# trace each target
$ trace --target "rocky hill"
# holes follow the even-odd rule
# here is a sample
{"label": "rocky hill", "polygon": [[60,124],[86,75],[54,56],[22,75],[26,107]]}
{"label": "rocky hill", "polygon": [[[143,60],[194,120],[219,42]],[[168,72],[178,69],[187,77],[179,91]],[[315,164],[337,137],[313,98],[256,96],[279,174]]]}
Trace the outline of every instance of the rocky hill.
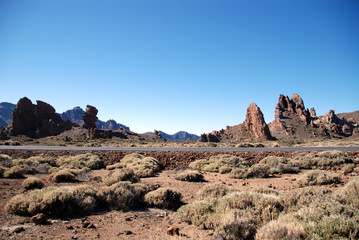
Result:
{"label": "rocky hill", "polygon": [[0,105],[0,126],[6,126],[10,124],[12,120],[11,112],[15,109],[16,105],[11,103],[5,102],[1,102]]}
{"label": "rocky hill", "polygon": [[[81,125],[83,124],[83,116],[84,110],[80,107],[75,107],[74,109],[68,110],[61,114],[61,118],[64,120],[70,119],[69,120],[72,122]],[[114,120],[113,121],[112,119],[105,122],[100,120],[97,120],[96,124],[97,128],[101,129],[105,129],[116,130],[122,127],[123,128],[127,130],[130,130],[130,128],[122,124],[118,123]]]}

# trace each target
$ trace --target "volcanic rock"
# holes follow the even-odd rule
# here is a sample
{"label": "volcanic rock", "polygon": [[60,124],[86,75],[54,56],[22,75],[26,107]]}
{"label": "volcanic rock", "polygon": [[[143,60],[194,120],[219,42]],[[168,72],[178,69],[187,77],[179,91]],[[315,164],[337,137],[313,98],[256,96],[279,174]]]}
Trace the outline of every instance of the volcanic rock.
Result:
{"label": "volcanic rock", "polygon": [[60,116],[56,113],[54,108],[50,105],[42,101],[37,100],[37,105],[35,105],[27,98],[25,97],[20,99],[13,112],[12,113],[12,122],[9,127],[11,135],[25,135],[31,137],[42,137],[56,135],[66,130],[70,130],[72,126],[70,121],[63,121]]}
{"label": "volcanic rock", "polygon": [[214,130],[214,132],[205,134],[201,134],[200,139],[197,141],[204,142],[219,142],[220,140],[219,136],[217,136],[217,134],[215,132]]}
{"label": "volcanic rock", "polygon": [[254,103],[252,103],[248,108],[246,118],[244,124],[245,128],[249,131],[253,139],[258,140],[267,140],[272,139],[272,137],[268,127],[264,119],[263,114],[258,106]]}
{"label": "volcanic rock", "polygon": [[280,95],[275,111],[275,120],[288,118],[290,114],[288,113],[294,113],[302,119],[306,124],[310,124],[310,115],[309,111],[305,109],[303,100],[302,99],[298,94],[294,93],[289,100],[288,96]]}
{"label": "volcanic rock", "polygon": [[96,115],[97,115],[98,111],[95,107],[88,105],[87,104],[86,110],[83,114],[83,120],[84,122],[83,127],[89,129],[96,129],[96,122],[98,119]]}

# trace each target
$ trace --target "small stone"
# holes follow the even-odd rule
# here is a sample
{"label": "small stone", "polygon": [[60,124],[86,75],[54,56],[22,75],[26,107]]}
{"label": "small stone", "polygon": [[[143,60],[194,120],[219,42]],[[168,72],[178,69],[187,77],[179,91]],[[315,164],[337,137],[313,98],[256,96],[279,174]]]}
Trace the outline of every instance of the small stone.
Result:
{"label": "small stone", "polygon": [[172,227],[167,228],[167,234],[172,236],[175,235],[179,235],[179,228],[177,227],[172,226]]}
{"label": "small stone", "polygon": [[15,233],[19,233],[25,231],[25,228],[23,226],[19,226],[15,228],[14,228],[12,232]]}
{"label": "small stone", "polygon": [[47,217],[42,213],[40,213],[31,217],[32,222],[33,222],[37,225],[43,225],[48,224],[48,222]]}
{"label": "small stone", "polygon": [[77,235],[73,235],[72,238],[73,239],[78,239],[78,236]]}
{"label": "small stone", "polygon": [[125,221],[132,221],[134,219],[131,217],[127,217],[126,216]]}
{"label": "small stone", "polygon": [[67,229],[72,230],[75,228],[71,225],[68,226],[66,226]]}
{"label": "small stone", "polygon": [[133,232],[129,230],[125,230],[124,233],[124,235],[132,235],[133,233]]}
{"label": "small stone", "polygon": [[269,183],[268,188],[272,188],[273,186],[274,185],[270,184]]}

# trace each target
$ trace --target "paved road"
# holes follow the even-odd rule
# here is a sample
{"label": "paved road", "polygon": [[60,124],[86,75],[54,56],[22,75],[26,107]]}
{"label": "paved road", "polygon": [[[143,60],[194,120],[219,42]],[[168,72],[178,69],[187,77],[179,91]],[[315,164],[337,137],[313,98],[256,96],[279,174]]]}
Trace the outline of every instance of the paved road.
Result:
{"label": "paved road", "polygon": [[160,151],[181,151],[212,152],[229,152],[233,151],[238,152],[252,152],[275,151],[325,151],[329,150],[348,151],[359,151],[359,147],[282,147],[272,148],[264,147],[258,148],[254,147],[248,148],[224,148],[202,147],[187,147],[185,148],[181,147],[177,148],[171,147],[87,147],[65,146],[5,146],[1,145],[0,150],[35,150],[58,151],[128,151],[132,152],[137,151],[137,152]]}

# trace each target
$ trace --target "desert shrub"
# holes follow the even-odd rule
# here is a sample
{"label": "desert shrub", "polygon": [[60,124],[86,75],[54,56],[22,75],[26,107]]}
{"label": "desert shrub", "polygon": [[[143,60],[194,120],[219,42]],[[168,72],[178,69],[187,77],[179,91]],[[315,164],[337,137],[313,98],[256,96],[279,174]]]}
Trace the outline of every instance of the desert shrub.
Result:
{"label": "desert shrub", "polygon": [[39,178],[34,177],[30,177],[26,179],[22,182],[22,186],[27,190],[35,189],[39,189],[43,188],[44,184]]}
{"label": "desert shrub", "polygon": [[261,227],[257,232],[255,236],[255,240],[277,240],[281,239],[290,240],[294,240],[305,239],[306,237],[306,233],[303,226],[298,222],[296,221],[286,221],[274,220]]}
{"label": "desert shrub", "polygon": [[104,181],[107,186],[117,183],[121,181],[129,181],[133,183],[141,181],[137,175],[136,176],[133,170],[125,168],[121,168],[123,169],[117,169],[111,172],[105,177]]}
{"label": "desert shrub", "polygon": [[247,177],[247,171],[246,169],[238,168],[233,168],[229,175],[230,178],[241,179],[242,179]]}
{"label": "desert shrub", "polygon": [[121,163],[116,163],[112,165],[108,165],[106,168],[106,170],[113,170],[119,168],[123,168]]}
{"label": "desert shrub", "polygon": [[124,157],[121,161],[121,166],[125,168],[132,169],[136,175],[142,178],[147,177],[151,177],[155,176],[155,174],[161,170],[161,164],[155,159],[151,157],[144,157],[143,155],[136,153],[132,153],[134,154],[129,154]]}
{"label": "desert shrub", "polygon": [[144,199],[146,203],[150,206],[158,208],[175,209],[177,209],[182,204],[181,200],[182,198],[182,194],[177,190],[169,188],[160,188],[158,189],[150,192],[145,195]]}
{"label": "desert shrub", "polygon": [[221,235],[225,237],[225,239],[233,240],[240,239],[246,240],[253,239],[254,236],[256,232],[256,226],[255,221],[251,218],[246,216],[243,212],[239,211],[230,211],[230,212],[224,215],[221,221],[221,223],[218,230]]}
{"label": "desert shrub", "polygon": [[88,168],[92,170],[99,169],[104,167],[104,165],[102,161],[97,155],[90,153],[85,153],[87,154],[82,154],[74,156],[63,156],[58,159],[57,158],[56,164],[61,168],[73,169],[77,169]]}
{"label": "desert shrub", "polygon": [[18,166],[14,166],[10,168],[5,170],[4,175],[3,173],[4,178],[24,178],[24,175],[23,175],[25,171],[22,167]]}
{"label": "desert shrub", "polygon": [[3,144],[5,145],[18,146],[20,145],[20,142],[12,140],[7,140],[9,141],[5,141]]}
{"label": "desert shrub", "polygon": [[258,187],[259,188],[254,188],[252,191],[252,192],[266,194],[272,194],[278,196],[279,196],[279,192],[275,190],[270,188]]}
{"label": "desert shrub", "polygon": [[354,164],[347,164],[343,166],[343,172],[346,176],[347,175],[353,172],[355,168],[356,165]]}
{"label": "desert shrub", "polygon": [[13,166],[19,166],[23,168],[24,169],[24,173],[30,174],[41,173],[48,173],[48,170],[52,167],[56,166],[56,162],[53,158],[40,155],[41,156],[35,156],[25,159],[14,159],[12,162]]}
{"label": "desert shrub", "polygon": [[294,189],[290,191],[286,191],[280,192],[280,196],[279,194],[281,204],[284,208],[285,212],[292,212],[296,211],[301,208],[306,207],[307,207],[312,203],[318,199],[324,200],[331,197],[332,191],[331,189],[327,188],[315,188],[311,186],[309,187],[300,188],[298,189]]}
{"label": "desert shrub", "polygon": [[[226,186],[227,185],[219,184],[210,184],[203,187],[199,190],[198,195],[199,199],[212,198],[220,198],[224,196],[233,191],[233,190]],[[240,190],[235,190],[238,191]]]}
{"label": "desert shrub", "polygon": [[0,166],[9,168],[10,167],[12,166],[12,158],[8,155],[4,154],[0,154]]}
{"label": "desert shrub", "polygon": [[149,189],[146,185],[138,183],[133,184],[130,182],[119,182],[107,187],[103,188],[98,194],[98,196],[102,204],[111,209],[122,210],[127,210],[134,206],[137,203],[143,201],[143,196],[147,193]]}
{"label": "desert shrub", "polygon": [[353,207],[359,209],[359,177],[356,177],[347,183],[342,190],[339,190],[341,196]]}
{"label": "desert shrub", "polygon": [[198,226],[202,226],[206,228],[210,227],[209,224],[210,220],[215,212],[214,207],[214,206],[211,202],[206,199],[207,200],[197,201],[193,203],[185,205],[179,208],[177,212],[182,221]]}
{"label": "desert shrub", "polygon": [[222,174],[227,174],[231,172],[233,168],[228,166],[223,166],[219,168],[219,173]]}
{"label": "desert shrub", "polygon": [[97,205],[96,196],[96,191],[88,185],[81,185],[79,186],[49,187],[39,190],[34,190],[24,194],[17,195],[9,200],[5,207],[5,211],[12,214],[27,216],[32,216],[41,213],[51,216],[57,217],[58,216],[67,216],[76,213],[92,212]]}
{"label": "desert shrub", "polygon": [[293,158],[290,162],[295,166],[297,166],[303,169],[326,169],[331,168],[337,166],[341,166],[345,164],[355,163],[355,159],[347,156],[344,152],[338,151],[322,151],[324,152],[314,153],[302,153]]}
{"label": "desert shrub", "polygon": [[71,169],[61,169],[58,171],[54,172],[50,174],[50,180],[54,182],[78,182],[77,175],[74,171],[71,171]]}
{"label": "desert shrub", "polygon": [[203,181],[203,175],[197,171],[193,170],[183,170],[185,171],[181,171],[176,174],[176,179],[183,181],[194,182],[198,182]]}
{"label": "desert shrub", "polygon": [[249,178],[266,178],[270,176],[270,168],[268,166],[260,164],[256,164],[249,168],[246,174],[246,177]]}
{"label": "desert shrub", "polygon": [[221,172],[229,172],[229,169],[241,167],[246,166],[246,161],[242,158],[241,158],[227,154],[218,154],[220,155],[210,157],[210,159],[209,160],[203,159],[197,160],[193,162],[189,165],[189,167],[195,169],[208,172],[219,172],[222,168]]}
{"label": "desert shrub", "polygon": [[270,168],[270,172],[271,174],[280,173],[295,173],[299,172],[299,167],[293,166],[292,165],[287,158],[273,156],[269,156],[264,158],[258,163],[260,164],[268,166]]}
{"label": "desert shrub", "polygon": [[340,176],[337,174],[330,173],[326,171],[322,170],[311,170],[306,173],[292,184],[296,187],[301,187],[319,185],[325,185],[335,183],[339,183],[342,181]]}

